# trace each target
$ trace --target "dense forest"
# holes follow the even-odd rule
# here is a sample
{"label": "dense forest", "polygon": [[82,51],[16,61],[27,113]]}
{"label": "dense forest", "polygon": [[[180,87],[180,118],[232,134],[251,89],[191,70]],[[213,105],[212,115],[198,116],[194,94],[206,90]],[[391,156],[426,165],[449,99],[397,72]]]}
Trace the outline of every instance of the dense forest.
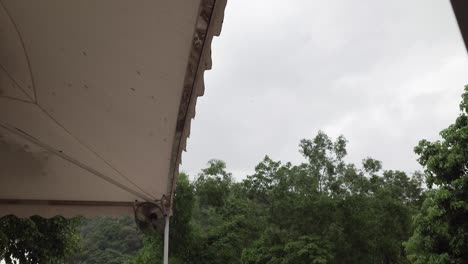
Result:
{"label": "dense forest", "polygon": [[[365,156],[360,165],[347,162],[347,140],[343,136],[333,139],[322,132],[299,143],[299,150],[305,161],[300,164],[276,161],[267,156],[255,166],[255,172],[236,182],[222,160],[211,160],[199,174],[191,177],[182,173],[178,180],[174,206],[174,215],[171,219],[170,250],[170,263],[241,263],[245,264],[328,263],[434,263],[468,263],[468,85],[460,105],[461,112],[454,123],[440,133],[441,139],[433,142],[423,140],[414,148],[425,171],[408,174],[402,171],[384,169],[380,161]],[[0,256],[22,258],[22,263],[143,263],[162,263],[162,237],[140,234],[131,218],[114,219],[104,218],[66,220],[62,218],[47,220],[36,218],[19,220],[13,217],[0,219]],[[49,236],[50,230],[60,230],[56,235]]]}

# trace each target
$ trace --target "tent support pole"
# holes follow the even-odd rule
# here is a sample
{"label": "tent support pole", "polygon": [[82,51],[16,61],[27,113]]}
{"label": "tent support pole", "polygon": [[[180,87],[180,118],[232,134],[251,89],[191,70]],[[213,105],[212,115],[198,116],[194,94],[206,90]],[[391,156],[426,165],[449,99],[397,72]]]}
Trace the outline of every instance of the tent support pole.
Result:
{"label": "tent support pole", "polygon": [[163,262],[164,264],[168,264],[169,246],[169,215],[166,215],[165,217],[165,221],[164,240],[164,257]]}

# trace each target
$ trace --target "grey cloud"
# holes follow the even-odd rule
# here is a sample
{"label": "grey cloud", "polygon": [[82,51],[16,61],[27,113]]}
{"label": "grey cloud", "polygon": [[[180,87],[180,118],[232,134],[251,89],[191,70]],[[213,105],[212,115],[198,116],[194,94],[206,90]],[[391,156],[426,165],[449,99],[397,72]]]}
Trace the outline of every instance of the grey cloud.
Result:
{"label": "grey cloud", "polygon": [[222,35],[213,42],[213,70],[206,73],[206,93],[198,101],[196,118],[192,123],[192,132],[181,168],[193,175],[200,170],[210,158],[224,159],[237,177],[244,177],[265,154],[286,161],[301,162],[297,146],[300,138],[313,137],[320,128],[334,137],[343,133],[349,140],[349,159],[355,163],[368,156],[382,160],[385,167],[410,171],[418,168],[412,149],[420,138],[436,138],[438,131],[453,121],[457,113],[457,106],[463,85],[468,82],[468,65],[467,58],[449,2],[440,0],[388,1],[363,0],[359,1],[334,0],[322,1],[235,0],[228,3]]}

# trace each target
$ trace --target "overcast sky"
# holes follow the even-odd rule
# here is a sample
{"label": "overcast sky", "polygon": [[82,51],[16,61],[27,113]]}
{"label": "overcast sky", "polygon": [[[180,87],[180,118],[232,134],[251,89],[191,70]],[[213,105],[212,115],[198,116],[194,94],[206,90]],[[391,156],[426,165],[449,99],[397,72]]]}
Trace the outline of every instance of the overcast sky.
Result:
{"label": "overcast sky", "polygon": [[348,160],[357,163],[369,156],[382,161],[385,169],[399,169],[409,172],[420,169],[412,149],[421,138],[436,139],[439,131],[456,119],[463,86],[468,83],[468,58],[451,7],[448,0],[395,0],[391,1],[369,0],[287,0],[230,0],[227,6],[221,36],[213,41],[213,70],[205,72],[206,94],[198,100],[196,117],[192,124],[191,134],[181,168],[194,177],[210,158],[225,160],[229,169],[238,180],[253,172],[254,167],[266,154],[276,160],[298,163],[303,160],[298,151],[299,139],[312,138],[320,130],[333,137],[343,134],[348,140]]}

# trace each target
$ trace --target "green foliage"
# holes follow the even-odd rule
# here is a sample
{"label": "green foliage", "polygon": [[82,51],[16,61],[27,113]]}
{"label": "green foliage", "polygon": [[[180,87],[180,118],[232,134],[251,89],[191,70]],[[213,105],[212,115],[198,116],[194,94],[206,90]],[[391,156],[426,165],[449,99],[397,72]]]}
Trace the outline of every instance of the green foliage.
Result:
{"label": "green foliage", "polygon": [[[410,218],[419,203],[422,190],[420,173],[414,178],[408,177],[405,173],[397,171],[385,171],[380,175],[381,162],[367,158],[363,162],[363,170],[358,170],[353,164],[346,164],[343,160],[346,154],[345,139],[340,137],[334,142],[321,131],[314,140],[302,140],[300,147],[308,163],[294,166],[289,163],[283,165],[267,157],[256,168],[256,173],[244,181],[247,197],[264,205],[268,213],[268,227],[253,244],[252,248],[245,249],[242,260],[246,263],[342,263],[405,263],[405,257],[402,244],[410,235]],[[294,256],[293,252],[286,252],[297,247],[301,257]]]}
{"label": "green foliage", "polygon": [[224,205],[225,201],[229,194],[230,188],[232,181],[232,175],[225,171],[226,165],[223,161],[217,160],[212,160],[208,162],[209,167],[201,171],[203,172],[199,174],[198,178],[195,182],[195,187],[197,190],[199,200],[202,205],[212,206],[219,207]]}
{"label": "green foliage", "polygon": [[[195,203],[194,186],[189,180],[188,175],[181,173],[178,178],[177,185],[177,191],[174,197],[173,215],[170,219],[170,243],[169,247],[170,261],[171,264],[184,263],[190,263],[190,259],[193,253],[193,249],[198,241],[195,240],[193,228],[190,223],[192,220],[192,212]],[[131,263],[140,264],[152,263],[156,264],[161,263],[163,254],[163,237],[160,235],[150,236],[146,235],[144,241],[144,246],[137,253],[131,262]],[[219,165],[218,163],[214,163],[215,165]]]}
{"label": "green foliage", "polygon": [[298,237],[292,236],[290,232],[273,228],[274,229],[267,229],[259,239],[253,243],[251,247],[243,251],[242,256],[242,263],[250,264],[273,263],[283,264],[304,263],[310,263],[323,264],[332,262],[333,256],[331,253],[331,243],[316,236],[300,236]]}
{"label": "green foliage", "polygon": [[347,155],[346,146],[347,141],[342,135],[334,142],[324,133],[320,131],[313,140],[302,139],[300,145],[300,151],[309,162],[308,167],[309,175],[316,179],[318,183],[318,190],[321,194],[322,191],[335,191],[339,184],[334,176],[341,170],[344,168],[344,163],[343,158]]}
{"label": "green foliage", "polygon": [[[171,263],[335,263],[406,263],[406,257],[402,244],[411,234],[411,217],[420,205],[422,193],[422,178],[420,173],[411,178],[401,171],[382,171],[381,162],[368,158],[364,160],[362,170],[344,161],[346,153],[346,139],[340,136],[335,142],[321,131],[314,139],[301,141],[300,149],[308,162],[296,165],[274,161],[267,156],[255,169],[255,173],[239,183],[234,182],[223,161],[212,160],[191,184],[184,176],[179,180],[175,208],[180,204],[186,205],[180,226],[171,226],[171,234],[182,232],[183,236],[173,240],[184,246],[171,252]],[[153,245],[140,251],[137,263],[159,263],[160,258],[161,238],[150,241]],[[150,256],[152,252],[160,252],[150,260],[142,256]],[[179,217],[176,213],[171,221]]]}
{"label": "green foliage", "polygon": [[6,263],[10,264],[14,258],[21,263],[29,264],[46,263],[62,263],[67,256],[77,251],[79,242],[79,235],[78,230],[80,219],[66,219],[62,217],[57,217],[46,219],[36,216],[25,219],[21,219],[13,216],[0,217],[0,259],[5,259]]}
{"label": "green foliage", "polygon": [[84,264],[103,263],[124,263],[130,261],[136,253],[143,245],[143,238],[137,229],[133,219],[129,217],[114,219],[107,217],[100,217],[93,219],[84,219],[81,231],[82,242],[80,246],[81,251],[68,259],[68,263]]}
{"label": "green foliage", "polygon": [[462,96],[460,107],[461,113],[454,123],[440,133],[442,140],[433,142],[425,140],[420,141],[415,151],[419,156],[419,161],[426,169],[428,185],[435,188],[428,193],[421,210],[414,219],[415,230],[410,240],[405,244],[411,262],[419,264],[426,263],[468,263],[468,86],[465,86],[465,92]]}
{"label": "green foliage", "polygon": [[162,263],[162,252],[163,248],[161,239],[158,237],[149,237],[149,236],[145,238],[144,243],[144,247],[137,252],[136,255],[130,263],[137,264],[143,264],[152,263],[157,264]]}
{"label": "green foliage", "polygon": [[173,232],[170,232],[170,243],[169,247],[171,256],[178,256],[183,259],[190,259],[190,252],[186,249],[190,249],[192,243],[194,243],[193,238],[193,229],[190,223],[192,216],[192,211],[195,204],[194,186],[190,182],[188,176],[184,173],[180,173],[177,183],[177,192],[175,193],[174,200],[173,215],[170,220],[170,227]]}

